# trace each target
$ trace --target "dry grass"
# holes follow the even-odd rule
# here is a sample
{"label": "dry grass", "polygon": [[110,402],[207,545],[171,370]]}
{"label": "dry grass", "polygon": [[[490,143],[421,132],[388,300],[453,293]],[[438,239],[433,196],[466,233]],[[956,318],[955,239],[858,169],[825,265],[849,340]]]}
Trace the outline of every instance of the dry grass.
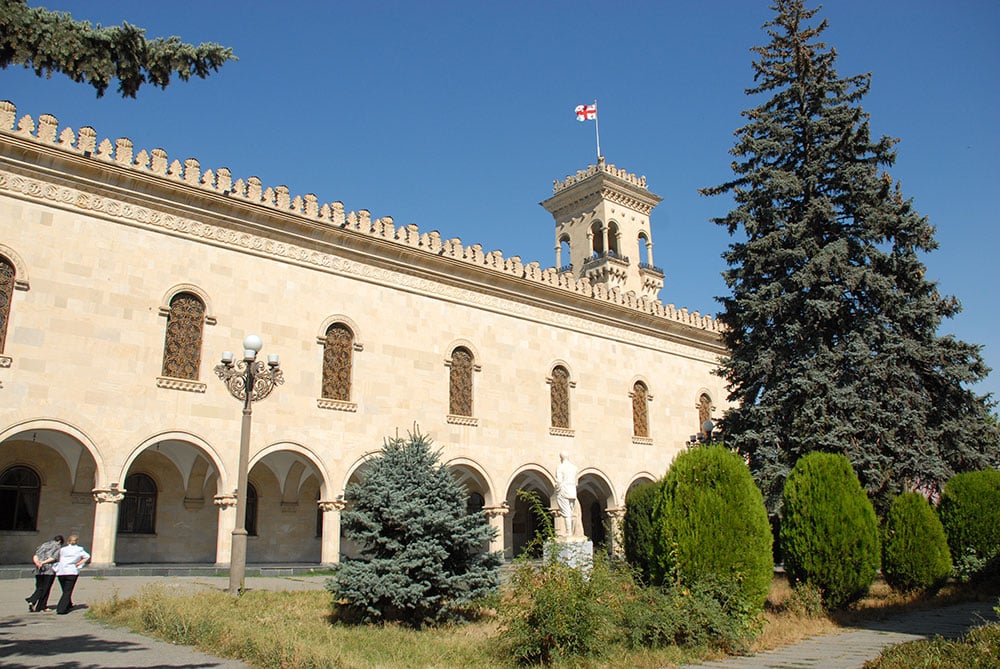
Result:
{"label": "dry grass", "polygon": [[[218,656],[239,658],[255,667],[298,669],[337,667],[363,669],[390,667],[466,667],[499,668],[507,666],[491,652],[491,639],[496,636],[496,624],[492,620],[418,631],[395,625],[380,627],[331,625],[331,596],[325,591],[276,592],[252,591],[237,599],[219,591],[179,592],[152,585],[133,598],[96,603],[91,609],[91,616],[172,642],[193,646]],[[952,587],[933,597],[906,596],[895,593],[883,583],[875,583],[869,595],[845,612],[829,615],[812,605],[816,603],[792,591],[784,577],[775,577],[767,603],[762,632],[752,645],[752,651],[766,650],[859,623],[922,608],[939,606],[975,598],[975,591]],[[615,667],[645,669],[674,666],[710,656],[704,649],[671,648],[633,652],[613,648],[599,661],[579,659],[558,666],[580,668]]]}

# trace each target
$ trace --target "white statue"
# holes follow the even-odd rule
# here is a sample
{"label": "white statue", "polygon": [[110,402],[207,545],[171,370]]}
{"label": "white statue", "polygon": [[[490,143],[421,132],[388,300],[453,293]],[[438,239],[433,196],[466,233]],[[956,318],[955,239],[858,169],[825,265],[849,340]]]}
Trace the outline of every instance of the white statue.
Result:
{"label": "white statue", "polygon": [[573,536],[574,532],[573,526],[575,505],[577,497],[577,468],[569,459],[567,452],[563,451],[560,455],[560,464],[557,469],[556,476],[556,492],[559,511],[563,519],[566,536]]}

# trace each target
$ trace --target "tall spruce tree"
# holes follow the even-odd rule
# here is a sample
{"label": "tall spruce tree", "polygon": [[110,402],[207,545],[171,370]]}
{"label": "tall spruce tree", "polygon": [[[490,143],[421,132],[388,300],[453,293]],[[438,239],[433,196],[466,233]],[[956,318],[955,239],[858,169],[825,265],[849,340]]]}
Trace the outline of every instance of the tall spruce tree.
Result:
{"label": "tall spruce tree", "polygon": [[363,483],[347,487],[346,497],[351,506],[341,516],[345,536],[362,546],[360,559],[343,561],[327,586],[341,602],[346,620],[370,622],[397,621],[414,627],[460,619],[473,608],[475,603],[498,587],[500,555],[483,550],[494,534],[483,512],[467,512],[467,494],[432,449],[430,438],[416,431],[405,438],[387,439],[379,456],[372,458]]}
{"label": "tall spruce tree", "polygon": [[936,248],[934,229],[885,170],[895,162],[895,138],[870,139],[869,118],[859,103],[869,90],[870,74],[840,77],[835,68],[837,53],[818,39],[828,23],[809,24],[818,11],[805,8],[803,0],[775,0],[775,18],[764,25],[771,43],[754,49],[755,84],[746,94],[767,99],[742,113],[749,121],[736,131],[734,180],[702,191],[706,195],[732,193],[737,207],[716,221],[739,239],[723,255],[729,266],[724,276],[731,295],[720,298],[725,341],[731,354],[721,368],[736,406],[721,421],[727,443],[746,455],[772,507],[789,470],[799,456],[812,451],[841,452],[849,458],[866,489],[881,507],[907,485],[940,486],[954,472],[993,466],[998,462],[997,428],[990,418],[991,399],[968,388],[988,373],[978,347],[938,333],[942,321],[961,310],[956,298],[942,296],[926,277],[921,255]]}

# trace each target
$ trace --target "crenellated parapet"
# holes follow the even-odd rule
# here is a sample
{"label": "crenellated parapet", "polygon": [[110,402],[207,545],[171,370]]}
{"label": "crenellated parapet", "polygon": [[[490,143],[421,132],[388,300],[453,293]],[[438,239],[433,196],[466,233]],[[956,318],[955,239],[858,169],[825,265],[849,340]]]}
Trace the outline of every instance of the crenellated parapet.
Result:
{"label": "crenellated parapet", "polygon": [[575,175],[568,175],[564,181],[554,180],[553,194],[555,194],[584,180],[600,173],[608,174],[639,188],[646,189],[646,177],[636,175],[624,169],[620,169],[613,165],[606,164],[603,156],[600,156],[596,165],[590,165],[586,170],[578,170]]}
{"label": "crenellated parapet", "polygon": [[[422,252],[459,261],[569,293],[613,304],[704,331],[719,333],[722,328],[714,319],[645,297],[593,284],[586,278],[578,279],[553,267],[544,269],[537,262],[523,263],[519,256],[504,256],[501,250],[485,251],[480,244],[465,245],[460,238],[443,239],[437,231],[421,232],[415,224],[397,225],[391,216],[375,218],[365,209],[347,212],[340,201],[321,204],[315,194],[292,195],[286,186],[267,187],[256,177],[234,179],[228,168],[203,169],[197,159],[171,160],[163,149],[137,150],[128,138],[98,140],[96,130],[86,125],[75,132],[70,128],[60,128],[54,116],[43,114],[36,120],[27,114],[18,119],[15,104],[0,100],[0,133],[20,138],[67,152],[233,199],[318,223],[385,240]],[[645,177],[638,177],[601,161],[556,184],[556,192],[600,172],[619,178],[638,188],[646,189]]]}

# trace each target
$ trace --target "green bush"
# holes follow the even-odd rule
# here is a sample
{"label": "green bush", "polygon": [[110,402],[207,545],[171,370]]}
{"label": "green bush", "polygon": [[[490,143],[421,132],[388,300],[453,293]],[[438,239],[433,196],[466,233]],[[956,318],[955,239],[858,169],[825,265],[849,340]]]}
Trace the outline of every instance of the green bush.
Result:
{"label": "green bush", "polygon": [[500,554],[483,552],[482,547],[495,534],[484,513],[468,514],[466,506],[467,493],[440,461],[439,454],[431,450],[431,440],[418,432],[386,441],[380,454],[368,461],[368,472],[361,484],[348,486],[346,497],[351,506],[342,515],[342,526],[346,537],[361,545],[361,558],[341,562],[326,586],[338,600],[337,617],[344,622],[373,622],[396,621],[413,627],[462,619],[474,612],[478,600],[494,592],[499,583]]}
{"label": "green bush", "polygon": [[880,552],[877,519],[872,505],[846,457],[840,454],[814,452],[800,458],[787,478],[782,495],[781,541],[787,577],[794,587],[802,583],[810,583],[822,590],[824,603],[830,609],[841,608],[865,595],[879,570]]}
{"label": "green bush", "polygon": [[946,484],[938,507],[938,511],[945,530],[957,577],[963,580],[973,577],[993,558],[1000,555],[1000,471],[987,470],[956,474]]}
{"label": "green bush", "polygon": [[707,579],[691,586],[676,585],[663,589],[651,587],[637,589],[622,600],[620,625],[624,643],[629,649],[658,648],[669,646],[690,646],[715,648],[727,653],[743,653],[760,627],[761,619],[757,610],[752,610],[742,596],[737,583]]}
{"label": "green bush", "polygon": [[952,564],[944,529],[936,513],[924,496],[916,492],[909,492],[898,496],[892,503],[883,523],[882,560],[882,569],[885,580],[894,589],[902,592],[921,591],[933,594],[943,585],[951,572]]}
{"label": "green bush", "polygon": [[764,501],[744,460],[724,447],[718,445],[691,449],[679,455],[669,469],[663,482],[655,510],[656,545],[653,578],[655,582],[677,583],[688,586],[710,579],[736,583],[742,601],[755,610],[762,610],[773,577],[772,538]]}
{"label": "green bush", "polygon": [[622,534],[624,554],[627,562],[638,571],[644,583],[649,583],[655,552],[655,539],[656,535],[653,516],[660,489],[661,482],[648,482],[631,489],[626,496],[625,504],[626,510],[622,523]]}
{"label": "green bush", "polygon": [[736,583],[707,579],[690,587],[678,585],[664,589],[643,586],[636,582],[632,570],[612,563],[598,554],[588,574],[550,559],[540,564],[524,560],[518,561],[498,603],[499,631],[493,642],[494,653],[503,661],[519,664],[548,664],[586,658],[599,663],[623,647],[630,650],[679,646],[713,647],[728,652],[744,651],[759,627],[759,613],[747,608]]}
{"label": "green bush", "polygon": [[546,664],[572,657],[600,656],[609,646],[618,632],[608,614],[611,609],[609,600],[618,588],[605,588],[612,575],[605,560],[596,560],[588,579],[582,571],[560,563],[553,558],[547,560],[540,566],[526,560],[518,561],[501,598],[498,613],[500,623],[495,645],[497,654],[518,664]]}

